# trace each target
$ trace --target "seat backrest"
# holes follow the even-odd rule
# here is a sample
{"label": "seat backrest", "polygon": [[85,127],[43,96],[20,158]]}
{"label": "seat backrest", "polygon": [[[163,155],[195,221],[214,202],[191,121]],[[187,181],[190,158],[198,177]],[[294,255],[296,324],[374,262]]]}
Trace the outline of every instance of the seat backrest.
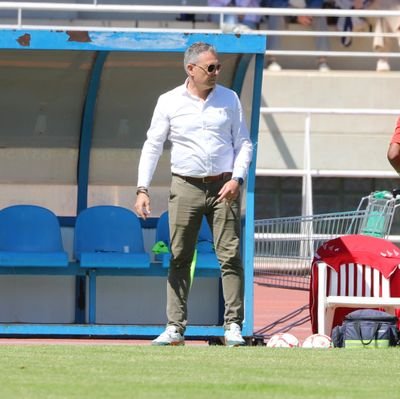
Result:
{"label": "seat backrest", "polygon": [[390,287],[389,280],[387,279],[376,269],[366,265],[349,263],[351,264],[342,264],[340,267],[339,273],[328,266],[327,283],[327,296],[344,296],[365,297],[388,298],[390,297]]}
{"label": "seat backrest", "polygon": [[79,214],[76,221],[74,243],[74,252],[76,259],[80,259],[81,252],[117,252],[121,253],[126,252],[131,253],[144,252],[143,234],[140,222],[136,214],[126,208],[115,206],[103,205],[105,206],[96,206],[86,209]]}
{"label": "seat backrest", "polygon": [[[168,218],[168,211],[165,211],[160,217],[157,223],[156,232],[156,242],[161,241],[165,242],[168,246],[170,243],[170,238]],[[198,240],[200,242],[207,242],[212,243],[213,239],[211,230],[205,217],[203,217],[202,223],[200,228]]]}
{"label": "seat backrest", "polygon": [[156,239],[155,237],[156,242],[161,241],[162,241],[169,246],[170,240],[169,228],[168,219],[168,212],[166,211],[162,214],[161,214],[157,222],[156,231]]}
{"label": "seat backrest", "polygon": [[64,251],[63,247],[59,222],[56,215],[48,209],[34,205],[15,205],[0,210],[0,251],[23,252],[53,252]]}

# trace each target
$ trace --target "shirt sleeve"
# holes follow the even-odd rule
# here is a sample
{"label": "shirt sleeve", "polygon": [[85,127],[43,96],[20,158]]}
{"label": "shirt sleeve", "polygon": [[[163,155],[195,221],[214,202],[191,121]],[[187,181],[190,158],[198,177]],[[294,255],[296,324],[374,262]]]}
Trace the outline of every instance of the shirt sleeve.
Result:
{"label": "shirt sleeve", "polygon": [[252,158],[253,148],[248,130],[240,101],[235,93],[235,101],[236,105],[233,114],[232,132],[234,152],[234,160],[233,171],[232,173],[234,177],[240,177],[245,178]]}
{"label": "shirt sleeve", "polygon": [[170,124],[168,116],[165,111],[165,107],[163,104],[163,97],[161,96],[158,101],[153,114],[150,126],[147,132],[147,138],[143,146],[138,168],[138,181],[137,186],[149,187],[155,171],[159,159],[162,153],[164,144],[167,138],[170,127]]}
{"label": "shirt sleeve", "polygon": [[400,116],[397,120],[396,127],[391,139],[391,143],[395,143],[400,144]]}

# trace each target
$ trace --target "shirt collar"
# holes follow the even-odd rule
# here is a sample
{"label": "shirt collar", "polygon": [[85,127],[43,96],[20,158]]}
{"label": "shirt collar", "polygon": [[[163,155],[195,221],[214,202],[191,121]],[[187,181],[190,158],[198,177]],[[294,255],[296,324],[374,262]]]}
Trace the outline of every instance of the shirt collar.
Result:
{"label": "shirt collar", "polygon": [[[181,84],[182,94],[185,94],[190,97],[198,99],[198,97],[191,94],[188,89],[189,78],[187,78],[184,83],[182,86]],[[218,87],[218,85],[217,83],[213,89],[212,89],[207,98],[206,101],[212,97],[216,91]]]}

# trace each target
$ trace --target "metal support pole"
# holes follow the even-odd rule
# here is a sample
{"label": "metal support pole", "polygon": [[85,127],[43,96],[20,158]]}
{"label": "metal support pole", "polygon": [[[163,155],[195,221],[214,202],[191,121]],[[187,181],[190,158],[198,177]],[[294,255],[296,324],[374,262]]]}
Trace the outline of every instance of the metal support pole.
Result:
{"label": "metal support pole", "polygon": [[302,216],[311,215],[313,214],[312,185],[311,170],[311,141],[310,137],[311,121],[311,114],[307,113],[305,120],[304,148],[304,169],[305,173],[303,177],[302,194]]}

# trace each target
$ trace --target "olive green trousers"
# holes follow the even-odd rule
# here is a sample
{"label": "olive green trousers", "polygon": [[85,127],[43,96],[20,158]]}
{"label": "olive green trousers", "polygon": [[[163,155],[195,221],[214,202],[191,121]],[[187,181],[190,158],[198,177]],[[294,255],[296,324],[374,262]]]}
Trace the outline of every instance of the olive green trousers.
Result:
{"label": "olive green trousers", "polygon": [[[242,263],[240,255],[240,198],[228,203],[227,201],[217,202],[218,193],[229,177],[224,180],[207,183],[188,181],[179,176],[173,176],[172,180],[168,207],[169,215],[169,224],[171,239],[171,258],[167,283],[167,311],[168,325],[176,326],[178,331],[183,334],[187,325],[187,303],[190,287],[190,269],[196,246],[203,215],[205,215],[212,231],[216,254],[220,264],[223,295],[225,305],[224,312],[224,327],[229,326],[232,322],[242,325],[243,317],[244,276]],[[204,292],[205,297],[208,292]]]}

